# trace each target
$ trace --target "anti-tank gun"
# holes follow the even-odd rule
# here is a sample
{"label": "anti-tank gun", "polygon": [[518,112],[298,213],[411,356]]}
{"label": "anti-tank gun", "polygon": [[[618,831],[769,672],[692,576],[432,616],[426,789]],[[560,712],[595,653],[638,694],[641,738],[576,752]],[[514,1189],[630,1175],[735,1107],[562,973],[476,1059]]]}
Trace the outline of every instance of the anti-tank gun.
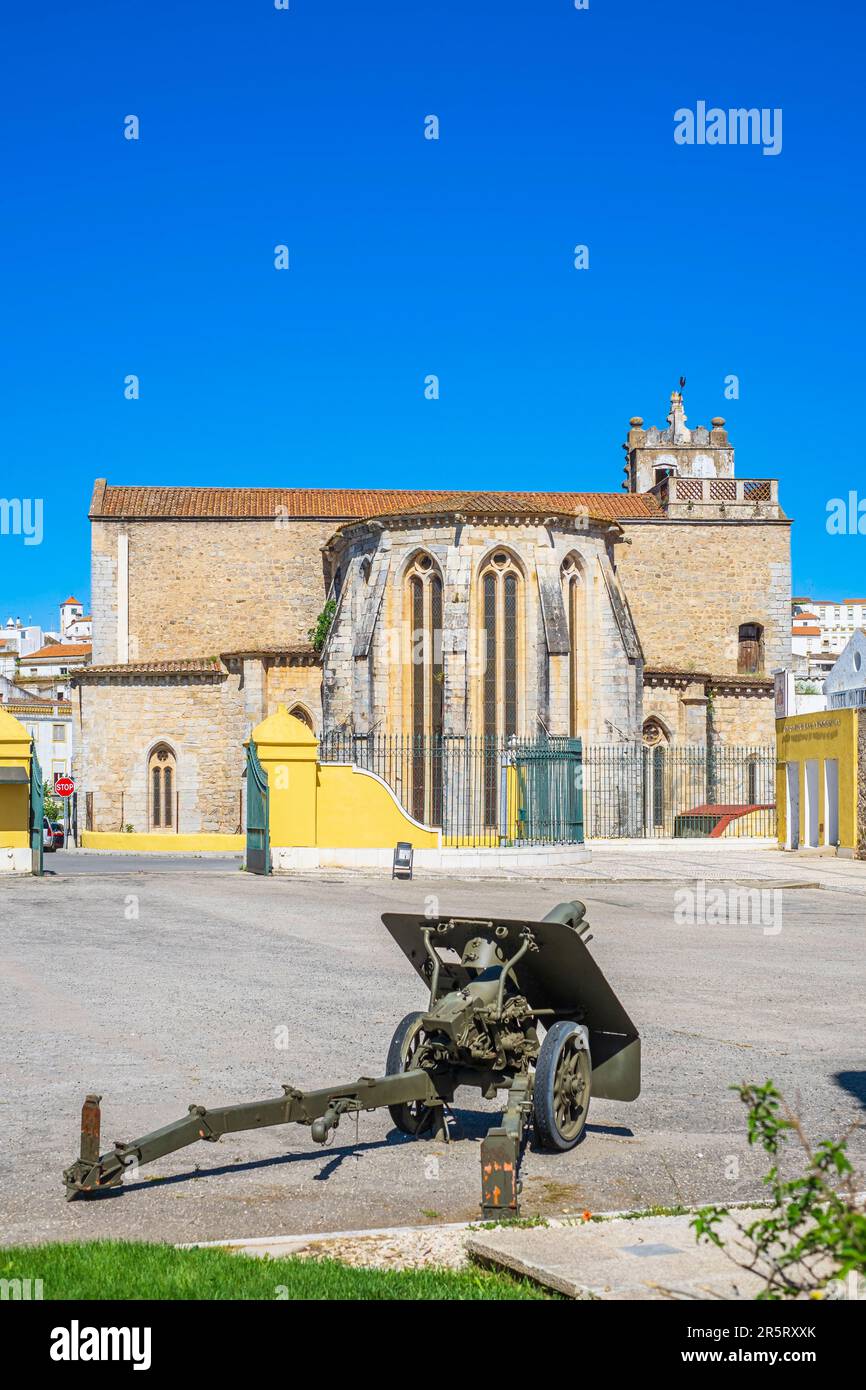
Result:
{"label": "anti-tank gun", "polygon": [[482,1212],[488,1217],[519,1214],[519,1167],[524,1140],[530,1123],[539,1148],[562,1152],[573,1149],[584,1133],[591,1096],[633,1101],[640,1089],[640,1036],[587,949],[589,935],[582,902],[560,904],[541,921],[386,913],[381,920],[430,991],[426,1010],[410,1013],[398,1024],[388,1051],[385,1075],[307,1092],[285,1084],[278,1098],[210,1109],[191,1105],[188,1116],[99,1156],[100,1096],[88,1095],[83,1108],[80,1157],[63,1173],[69,1199],[119,1186],[127,1168],[142,1166],[198,1140],[215,1141],[226,1134],[278,1124],[297,1123],[309,1126],[315,1142],[325,1143],[344,1117],[387,1106],[397,1128],[410,1135],[433,1134],[448,1139],[447,1110],[459,1086],[476,1086],[487,1100],[507,1092],[505,1113],[482,1141]]}

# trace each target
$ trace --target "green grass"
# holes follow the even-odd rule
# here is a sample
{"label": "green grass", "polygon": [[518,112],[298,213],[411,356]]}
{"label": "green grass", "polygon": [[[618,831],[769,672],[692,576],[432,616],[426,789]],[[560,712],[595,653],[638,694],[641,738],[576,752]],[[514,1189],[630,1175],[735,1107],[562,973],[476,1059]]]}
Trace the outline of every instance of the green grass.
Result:
{"label": "green grass", "polygon": [[97,1241],[0,1248],[0,1279],[42,1279],[44,1299],[247,1300],[536,1300],[551,1298],[550,1293],[528,1281],[474,1267],[467,1270],[423,1269],[404,1271],[356,1269],[332,1260],[252,1258],[217,1249],[178,1250],[169,1245],[118,1241]]}

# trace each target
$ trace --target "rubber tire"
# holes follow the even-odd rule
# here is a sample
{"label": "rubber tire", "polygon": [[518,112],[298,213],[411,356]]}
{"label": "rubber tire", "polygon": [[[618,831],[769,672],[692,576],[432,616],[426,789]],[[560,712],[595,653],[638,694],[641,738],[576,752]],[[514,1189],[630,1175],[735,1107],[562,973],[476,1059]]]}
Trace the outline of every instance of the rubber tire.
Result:
{"label": "rubber tire", "polygon": [[[385,1067],[386,1075],[395,1075],[403,1073],[406,1069],[406,1050],[424,1015],[421,1011],[415,1011],[408,1014],[398,1023],[389,1046]],[[432,1126],[434,1118],[433,1112],[429,1109],[422,1113],[420,1124],[416,1122],[408,1103],[387,1107],[396,1127],[403,1133],[410,1135],[416,1135],[424,1132]]]}
{"label": "rubber tire", "polygon": [[546,1034],[542,1042],[536,1066],[533,1091],[533,1125],[536,1142],[542,1150],[550,1152],[566,1152],[574,1148],[584,1135],[589,1108],[591,1089],[591,1061],[588,1051],[583,1054],[587,1057],[586,1100],[583,1113],[583,1122],[578,1133],[572,1138],[566,1138],[560,1131],[556,1117],[554,1101],[554,1084],[557,1066],[565,1043],[578,1029],[578,1025],[568,1020],[562,1020],[553,1024]]}

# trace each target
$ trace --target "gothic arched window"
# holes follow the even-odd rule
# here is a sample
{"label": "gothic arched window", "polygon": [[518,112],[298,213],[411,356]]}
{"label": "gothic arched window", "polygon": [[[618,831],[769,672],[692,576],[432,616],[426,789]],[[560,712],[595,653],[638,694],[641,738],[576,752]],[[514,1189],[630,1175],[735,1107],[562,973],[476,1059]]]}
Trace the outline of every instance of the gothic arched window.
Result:
{"label": "gothic arched window", "polygon": [[175,829],[176,815],[176,758],[168,744],[161,743],[152,751],[148,763],[148,780],[149,826],[152,831],[170,831]]}
{"label": "gothic arched window", "polygon": [[312,717],[307,709],[300,704],[296,704],[289,711],[290,715],[296,718],[308,727],[311,732],[314,732]]}
{"label": "gothic arched window", "polygon": [[513,557],[506,550],[496,550],[483,567],[479,579],[479,616],[482,633],[481,732],[486,736],[509,736],[518,734],[522,716],[521,703],[520,659],[522,643],[521,617],[522,575]]}
{"label": "gothic arched window", "polygon": [[657,719],[650,717],[643,724],[644,765],[644,815],[645,825],[649,833],[664,833],[669,800],[668,775],[668,756],[669,740],[666,731]]}
{"label": "gothic arched window", "polygon": [[580,658],[583,635],[583,608],[584,594],[582,570],[578,558],[572,555],[566,558],[562,566],[563,597],[565,609],[569,642],[569,736],[576,737],[580,729],[581,718],[580,683],[583,675]]}
{"label": "gothic arched window", "polygon": [[442,658],[443,590],[441,573],[430,555],[419,552],[405,573],[405,612],[408,618],[408,650],[406,691],[408,712],[408,727],[412,736],[410,779],[411,786],[410,801],[412,813],[417,819],[437,824],[441,816],[441,758],[436,744],[443,731],[444,694],[444,672]]}

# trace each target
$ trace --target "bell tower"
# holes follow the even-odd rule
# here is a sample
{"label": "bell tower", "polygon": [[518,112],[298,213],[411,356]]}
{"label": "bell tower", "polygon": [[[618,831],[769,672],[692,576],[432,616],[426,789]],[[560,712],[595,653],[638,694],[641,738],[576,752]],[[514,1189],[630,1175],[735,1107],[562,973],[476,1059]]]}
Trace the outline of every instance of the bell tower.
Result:
{"label": "bell tower", "polygon": [[672,391],[666,429],[645,428],[642,417],[632,417],[626,443],[622,446],[626,456],[623,490],[634,493],[650,492],[670,477],[693,478],[734,478],[734,450],[729,443],[724,418],[714,417],[709,428],[701,426],[688,429],[682,389]]}

